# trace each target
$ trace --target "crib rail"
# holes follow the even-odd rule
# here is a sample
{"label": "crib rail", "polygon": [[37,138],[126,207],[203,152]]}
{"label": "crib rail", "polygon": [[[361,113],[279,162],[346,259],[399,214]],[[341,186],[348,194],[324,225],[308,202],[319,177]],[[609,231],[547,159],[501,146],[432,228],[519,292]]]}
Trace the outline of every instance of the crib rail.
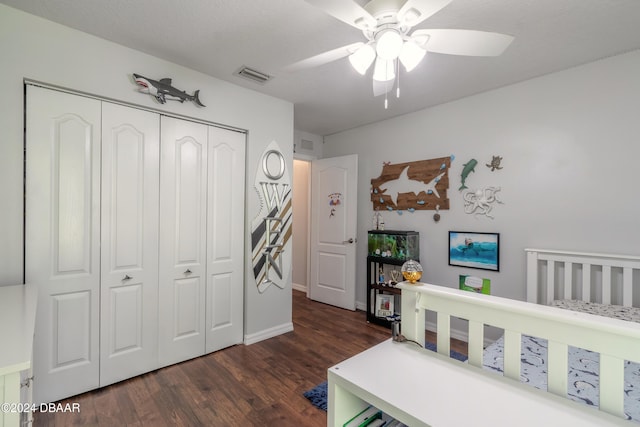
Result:
{"label": "crib rail", "polygon": [[469,321],[469,364],[482,368],[484,326],[489,325],[504,329],[505,338],[504,357],[504,375],[519,382],[520,378],[521,335],[525,335],[548,339],[548,391],[563,397],[567,397],[567,346],[579,347],[600,353],[600,409],[620,417],[624,417],[624,360],[640,363],[640,324],[565,310],[557,308],[426,284],[415,286],[405,282],[398,285],[402,292],[402,335],[424,345],[425,335],[425,310],[437,312],[437,349],[440,354],[449,356],[451,335],[450,319],[455,316]]}
{"label": "crib rail", "polygon": [[580,299],[584,301],[627,306],[640,306],[640,273],[640,257],[634,256],[591,253],[579,253],[563,251],[532,249],[525,249],[527,256],[527,302],[548,304],[555,299]]}

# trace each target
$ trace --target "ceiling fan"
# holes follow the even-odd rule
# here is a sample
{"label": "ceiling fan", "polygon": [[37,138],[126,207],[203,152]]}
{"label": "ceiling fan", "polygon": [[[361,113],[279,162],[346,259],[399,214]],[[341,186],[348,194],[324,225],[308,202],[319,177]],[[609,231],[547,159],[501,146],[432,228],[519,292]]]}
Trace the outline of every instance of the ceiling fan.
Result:
{"label": "ceiling fan", "polygon": [[419,29],[412,32],[412,28],[447,6],[453,0],[371,0],[362,7],[353,0],[305,0],[306,2],[323,10],[330,15],[362,31],[366,41],[354,43],[331,50],[295,63],[285,68],[286,71],[296,71],[325,64],[348,56],[351,64],[358,73],[364,75],[374,62],[373,81],[374,96],[385,94],[394,87],[401,63],[407,72],[413,70],[422,60],[427,52],[455,55],[472,56],[500,56],[514,38],[508,35],[482,31],[455,29]]}

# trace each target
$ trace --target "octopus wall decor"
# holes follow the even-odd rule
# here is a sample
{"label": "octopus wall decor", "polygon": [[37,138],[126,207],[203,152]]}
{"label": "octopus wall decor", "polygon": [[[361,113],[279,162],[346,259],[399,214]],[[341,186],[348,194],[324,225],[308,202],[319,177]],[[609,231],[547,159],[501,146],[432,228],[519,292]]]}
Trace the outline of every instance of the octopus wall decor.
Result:
{"label": "octopus wall decor", "polygon": [[474,216],[483,215],[491,219],[495,218],[491,214],[495,204],[503,204],[503,202],[497,198],[497,194],[501,189],[501,187],[485,187],[485,188],[472,191],[468,191],[464,193],[463,198],[465,206],[465,213],[470,214],[474,214]]}

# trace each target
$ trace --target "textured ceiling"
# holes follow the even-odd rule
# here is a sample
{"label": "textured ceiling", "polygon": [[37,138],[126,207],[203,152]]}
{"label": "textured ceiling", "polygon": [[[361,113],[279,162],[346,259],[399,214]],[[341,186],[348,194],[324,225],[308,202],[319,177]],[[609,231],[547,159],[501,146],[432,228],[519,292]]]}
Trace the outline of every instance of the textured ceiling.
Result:
{"label": "textured ceiling", "polygon": [[[312,69],[289,73],[282,71],[287,65],[337,47],[363,40],[361,32],[301,0],[1,0],[4,4],[179,64],[226,81],[293,102],[296,129],[320,135],[326,135],[417,110],[621,53],[640,48],[640,0],[456,0],[415,28],[452,28],[491,31],[513,35],[515,40],[502,56],[495,58],[479,58],[429,54],[415,70],[400,76],[401,98],[389,98],[389,108],[385,111],[383,99],[372,94],[371,69],[364,78],[353,71],[346,58]],[[233,75],[242,64],[274,76],[264,86]]]}

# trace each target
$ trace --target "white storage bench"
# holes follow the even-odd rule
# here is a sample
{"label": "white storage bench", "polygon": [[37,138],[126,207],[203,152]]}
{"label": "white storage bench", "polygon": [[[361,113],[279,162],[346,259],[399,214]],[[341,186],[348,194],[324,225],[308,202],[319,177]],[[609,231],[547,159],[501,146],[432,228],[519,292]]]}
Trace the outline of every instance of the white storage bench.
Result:
{"label": "white storage bench", "polygon": [[328,426],[341,426],[369,405],[373,405],[385,413],[409,426],[473,426],[538,427],[546,425],[585,426],[624,426],[631,427],[630,422],[569,400],[536,389],[419,347],[411,342],[398,343],[388,340],[330,368],[328,372]]}
{"label": "white storage bench", "polygon": [[[623,425],[629,427],[635,424],[623,418],[623,361],[640,362],[640,324],[602,317],[432,285],[416,286],[402,283],[397,286],[402,290],[402,334],[410,341],[398,342],[388,340],[330,368],[328,372],[328,426],[341,426],[369,405],[373,405],[390,416],[409,426],[536,426],[553,425],[608,426]],[[567,348],[570,344],[600,353],[600,409],[567,399]],[[520,383],[520,336],[528,334],[550,340],[549,383],[548,392]],[[504,377],[482,369],[484,325],[496,326],[505,330]],[[450,317],[466,319],[469,323],[469,364],[449,358]],[[438,353],[424,349],[425,311],[437,312]]]}

